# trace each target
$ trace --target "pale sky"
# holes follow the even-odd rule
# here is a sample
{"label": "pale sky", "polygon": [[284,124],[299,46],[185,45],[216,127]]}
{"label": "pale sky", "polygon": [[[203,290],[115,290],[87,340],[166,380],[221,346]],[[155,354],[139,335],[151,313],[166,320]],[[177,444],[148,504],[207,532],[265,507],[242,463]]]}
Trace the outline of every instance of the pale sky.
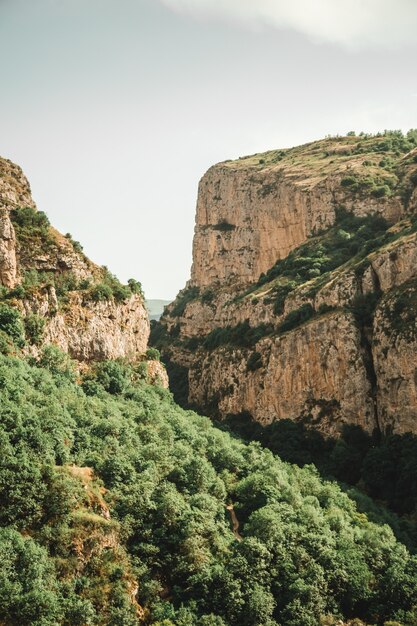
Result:
{"label": "pale sky", "polygon": [[142,282],[148,298],[172,299],[189,277],[198,178],[215,162],[273,148],[288,147],[330,134],[417,127],[417,0],[0,0],[0,154],[20,164],[29,178],[38,208],[46,211],[55,227],[79,240],[92,260],[107,267],[124,281],[133,276]]}

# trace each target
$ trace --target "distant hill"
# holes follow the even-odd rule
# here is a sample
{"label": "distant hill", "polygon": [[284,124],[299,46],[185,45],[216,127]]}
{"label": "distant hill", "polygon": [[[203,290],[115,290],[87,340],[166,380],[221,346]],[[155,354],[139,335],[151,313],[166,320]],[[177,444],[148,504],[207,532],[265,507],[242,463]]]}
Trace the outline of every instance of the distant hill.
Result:
{"label": "distant hill", "polygon": [[151,320],[159,320],[163,312],[164,307],[169,304],[170,304],[171,300],[154,299],[144,301]]}

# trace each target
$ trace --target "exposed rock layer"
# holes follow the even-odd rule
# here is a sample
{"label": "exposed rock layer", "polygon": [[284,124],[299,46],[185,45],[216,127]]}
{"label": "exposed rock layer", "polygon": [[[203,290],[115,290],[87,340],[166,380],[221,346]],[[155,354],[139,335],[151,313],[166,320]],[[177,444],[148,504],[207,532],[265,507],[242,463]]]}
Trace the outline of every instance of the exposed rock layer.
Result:
{"label": "exposed rock layer", "polygon": [[[25,290],[24,296],[7,300],[19,307],[24,315],[36,314],[45,320],[43,343],[53,343],[69,353],[74,358],[84,362],[116,358],[137,359],[146,351],[149,333],[149,321],[143,298],[140,294],[133,294],[121,301],[112,298],[102,301],[95,301],[76,289],[70,289],[62,302],[57,295],[53,282],[71,281],[77,283],[84,281],[93,285],[102,279],[103,269],[91,262],[69,239],[50,227],[45,238],[33,236],[27,246],[18,242],[11,218],[11,211],[24,207],[36,209],[28,182],[20,168],[7,160],[0,159],[0,284],[11,290],[21,283],[27,271],[40,277],[40,283]],[[42,277],[47,277],[47,283]]]}
{"label": "exposed rock layer", "polygon": [[[417,346],[414,332],[404,337],[401,330],[395,332],[398,291],[404,284],[417,278],[417,236],[407,220],[415,212],[417,167],[414,152],[404,156],[397,170],[397,190],[381,198],[385,191],[367,192],[367,178],[383,176],[368,155],[349,157],[355,137],[309,145],[277,157],[270,153],[221,164],[210,169],[200,182],[193,249],[193,265],[189,285],[165,311],[160,324],[172,341],[164,348],[170,363],[186,369],[189,387],[188,402],[220,417],[247,412],[264,424],[282,418],[301,419],[326,434],[337,434],[345,423],[358,425],[371,433],[374,429],[417,432]],[[335,222],[337,210],[341,206],[358,216],[378,213],[392,225],[390,240],[364,258],[351,261],[322,278],[301,284],[286,297],[281,312],[274,310],[273,302],[274,286],[253,287],[259,276],[313,235],[320,234]],[[264,337],[248,347],[228,345],[206,348],[203,340],[212,331],[234,327],[246,321],[254,329],[263,324],[266,329]],[[366,299],[379,299],[371,326],[363,327],[352,313],[358,297]],[[290,313],[304,305],[312,307],[312,319],[284,333],[277,330]],[[365,181],[361,194],[350,192],[347,177]],[[416,327],[415,316],[408,326]]]}

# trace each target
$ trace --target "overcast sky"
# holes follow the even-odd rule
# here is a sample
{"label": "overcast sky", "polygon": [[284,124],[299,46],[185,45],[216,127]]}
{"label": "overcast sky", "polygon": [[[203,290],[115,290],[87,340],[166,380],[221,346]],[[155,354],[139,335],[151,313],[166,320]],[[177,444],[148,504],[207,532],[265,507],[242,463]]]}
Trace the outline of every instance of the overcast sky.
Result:
{"label": "overcast sky", "polygon": [[417,126],[417,0],[0,0],[0,154],[20,164],[29,178],[37,207],[47,212],[54,225],[81,241],[87,254],[125,280],[132,276],[142,281],[148,298],[173,298],[189,277],[197,184],[206,169],[215,162],[273,148],[288,147],[330,134]]}

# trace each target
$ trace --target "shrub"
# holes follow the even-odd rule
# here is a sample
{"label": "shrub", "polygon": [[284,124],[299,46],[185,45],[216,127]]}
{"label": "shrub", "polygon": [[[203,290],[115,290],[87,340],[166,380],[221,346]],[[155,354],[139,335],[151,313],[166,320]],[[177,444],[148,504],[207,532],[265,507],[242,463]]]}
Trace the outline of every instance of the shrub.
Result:
{"label": "shrub", "polygon": [[177,297],[171,310],[169,314],[172,317],[181,317],[184,313],[187,306],[190,302],[197,299],[199,295],[199,287],[190,287],[183,290]]}
{"label": "shrub", "polygon": [[213,226],[213,230],[221,231],[224,232],[228,232],[232,231],[236,229],[236,225],[231,224],[225,220],[222,221]]}
{"label": "shrub", "polygon": [[30,207],[20,207],[12,210],[11,217],[14,225],[23,230],[31,230],[35,232],[47,234],[49,230],[50,224],[48,217],[44,212],[36,210]]}
{"label": "shrub", "polygon": [[95,376],[98,383],[101,384],[106,391],[113,395],[122,393],[127,388],[131,381],[132,373],[131,368],[123,363],[112,360],[102,362],[98,365],[95,372]]}
{"label": "shrub", "polygon": [[297,309],[290,312],[281,323],[278,328],[278,332],[286,332],[295,328],[300,325],[309,320],[314,316],[315,312],[311,304],[307,303]]}
{"label": "shrub", "polygon": [[52,345],[47,345],[42,350],[41,355],[36,366],[49,370],[58,381],[69,381],[74,382],[76,373],[75,364],[70,358],[68,354],[64,352],[56,346]]}
{"label": "shrub", "polygon": [[0,330],[10,337],[14,344],[18,347],[23,347],[25,342],[24,339],[24,327],[21,316],[18,310],[3,303],[0,307]]}
{"label": "shrub", "polygon": [[261,353],[254,351],[256,352],[252,352],[248,359],[246,367],[247,371],[254,371],[262,367],[263,363],[262,362],[262,357]]}
{"label": "shrub", "polygon": [[24,319],[24,323],[26,336],[30,343],[36,345],[40,345],[42,340],[45,326],[45,319],[35,314],[30,314]]}
{"label": "shrub", "polygon": [[344,177],[341,181],[341,185],[344,187],[348,187],[352,186],[356,184],[357,180],[354,176],[346,176],[348,177]]}
{"label": "shrub", "polygon": [[201,294],[201,302],[204,304],[211,304],[214,299],[215,295],[213,291],[214,290],[208,289]]}
{"label": "shrub", "polygon": [[247,319],[233,327],[229,326],[221,328],[216,328],[208,334],[203,343],[203,347],[209,350],[213,350],[221,346],[227,345],[239,347],[253,347],[259,340],[273,332],[273,325],[261,324],[256,327],[251,327]]}
{"label": "shrub", "polygon": [[160,360],[160,352],[157,348],[151,347],[147,349],[145,355],[147,360]]}
{"label": "shrub", "polygon": [[112,290],[110,286],[104,283],[98,283],[91,288],[89,294],[91,299],[96,302],[108,300],[112,299],[113,294]]}
{"label": "shrub", "polygon": [[130,290],[133,294],[143,295],[143,291],[142,286],[140,282],[132,278],[130,278],[127,283]]}
{"label": "shrub", "polygon": [[0,354],[7,355],[11,354],[13,351],[15,346],[9,335],[7,334],[2,330],[0,330]]}
{"label": "shrub", "polygon": [[69,240],[73,247],[74,251],[80,254],[84,253],[83,252],[83,247],[80,243],[80,242],[73,239],[71,234],[70,233],[66,233],[65,237]]}

